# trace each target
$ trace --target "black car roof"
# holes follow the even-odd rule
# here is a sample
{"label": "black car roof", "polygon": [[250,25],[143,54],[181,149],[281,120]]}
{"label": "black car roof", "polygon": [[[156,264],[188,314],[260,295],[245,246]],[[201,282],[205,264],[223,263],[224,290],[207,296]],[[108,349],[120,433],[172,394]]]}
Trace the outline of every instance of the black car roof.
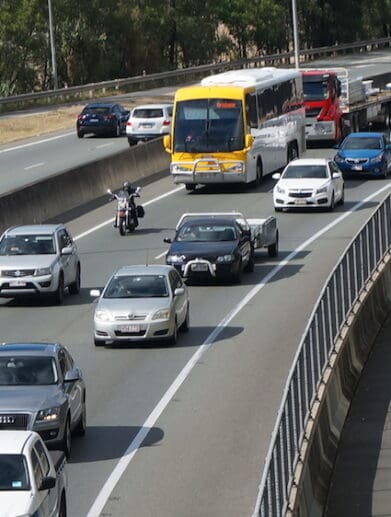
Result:
{"label": "black car roof", "polygon": [[19,355],[25,354],[32,355],[44,355],[51,356],[55,355],[56,349],[58,348],[58,344],[54,343],[2,343],[0,346],[0,357],[4,353],[16,353]]}
{"label": "black car roof", "polygon": [[185,220],[184,221],[180,227],[181,228],[184,226],[197,224],[200,225],[214,225],[218,224],[219,225],[236,226],[237,224],[235,220],[227,218],[205,217],[201,217],[203,218],[193,218]]}

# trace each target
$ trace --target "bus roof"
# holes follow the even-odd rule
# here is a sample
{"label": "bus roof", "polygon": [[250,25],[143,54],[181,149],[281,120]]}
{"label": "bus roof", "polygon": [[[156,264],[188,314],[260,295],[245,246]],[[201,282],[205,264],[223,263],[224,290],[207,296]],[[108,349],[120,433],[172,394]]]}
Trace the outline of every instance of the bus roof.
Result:
{"label": "bus roof", "polygon": [[265,86],[266,87],[287,80],[299,77],[300,73],[297,69],[287,69],[271,67],[265,67],[263,68],[257,68],[237,70],[233,70],[207,77],[201,80],[201,86],[228,86],[251,87]]}

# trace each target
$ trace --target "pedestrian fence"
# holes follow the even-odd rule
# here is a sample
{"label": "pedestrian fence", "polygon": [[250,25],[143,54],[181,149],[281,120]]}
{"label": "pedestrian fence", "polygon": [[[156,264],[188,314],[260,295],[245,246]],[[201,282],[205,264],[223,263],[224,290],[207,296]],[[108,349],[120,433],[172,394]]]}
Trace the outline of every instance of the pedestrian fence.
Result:
{"label": "pedestrian fence", "polygon": [[366,287],[368,282],[380,264],[390,258],[391,232],[391,194],[389,194],[369,220],[363,226],[352,241],[326,282],[308,322],[289,373],[265,462],[257,500],[253,517],[281,517],[288,508],[289,495],[293,482],[295,470],[299,460],[299,452],[304,442],[305,430],[310,417],[311,409],[316,399],[323,375],[329,363],[329,359],[334,350],[342,329],[351,313],[353,307]]}

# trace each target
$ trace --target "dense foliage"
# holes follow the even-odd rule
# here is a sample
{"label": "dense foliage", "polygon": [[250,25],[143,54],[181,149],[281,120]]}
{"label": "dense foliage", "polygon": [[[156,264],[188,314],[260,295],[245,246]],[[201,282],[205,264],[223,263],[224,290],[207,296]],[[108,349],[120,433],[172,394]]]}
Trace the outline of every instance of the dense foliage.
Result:
{"label": "dense foliage", "polygon": [[[288,50],[292,41],[291,18],[291,0],[145,0],[51,0],[59,86],[81,84],[162,71],[207,63],[221,59],[231,59]],[[52,87],[48,13],[48,0],[0,0],[0,96],[13,95]],[[390,0],[297,0],[301,49],[390,35],[391,26]]]}

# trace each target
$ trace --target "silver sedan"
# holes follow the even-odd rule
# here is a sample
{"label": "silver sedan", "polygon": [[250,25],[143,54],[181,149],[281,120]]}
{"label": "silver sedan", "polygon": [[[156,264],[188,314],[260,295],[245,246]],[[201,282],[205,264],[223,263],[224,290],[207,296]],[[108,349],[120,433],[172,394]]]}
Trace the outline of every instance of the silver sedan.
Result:
{"label": "silver sedan", "polygon": [[150,265],[148,266],[128,266],[118,269],[111,277],[102,292],[94,289],[90,291],[91,296],[99,297],[94,314],[94,342],[96,346],[102,346],[116,342],[124,342],[163,339],[175,346],[179,329],[186,331],[189,329],[189,313],[190,307],[188,290],[177,271],[172,266]]}

